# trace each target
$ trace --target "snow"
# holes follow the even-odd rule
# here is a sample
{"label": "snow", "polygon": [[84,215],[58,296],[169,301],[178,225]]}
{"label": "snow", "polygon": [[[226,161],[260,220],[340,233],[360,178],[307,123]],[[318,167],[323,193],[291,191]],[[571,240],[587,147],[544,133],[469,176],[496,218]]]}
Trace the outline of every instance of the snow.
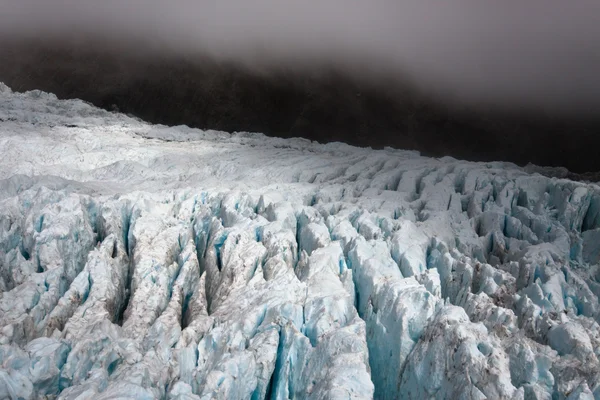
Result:
{"label": "snow", "polygon": [[301,139],[268,138],[260,134],[204,131],[183,127],[155,126],[75,100],[64,101],[44,92],[15,93],[0,84],[0,398],[106,399],[115,397],[185,399],[262,399],[475,398],[600,399],[600,235],[600,186],[543,176],[507,163],[470,163],[449,158],[431,159],[410,151],[361,149],[338,143],[320,144]]}

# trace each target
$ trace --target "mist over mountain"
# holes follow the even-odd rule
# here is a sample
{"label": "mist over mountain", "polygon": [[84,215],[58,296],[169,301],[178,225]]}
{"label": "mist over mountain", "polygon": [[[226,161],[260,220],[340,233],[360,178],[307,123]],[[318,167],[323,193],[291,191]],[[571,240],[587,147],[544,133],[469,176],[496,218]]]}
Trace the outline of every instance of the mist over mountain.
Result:
{"label": "mist over mountain", "polygon": [[227,1],[123,1],[5,0],[0,6],[0,50],[2,57],[0,79],[17,90],[43,89],[64,98],[81,98],[108,109],[117,109],[155,123],[231,131],[257,131],[282,137],[299,136],[320,141],[341,141],[362,146],[409,148],[434,156],[448,155],[475,160],[499,160],[565,167],[577,172],[600,171],[600,163],[594,156],[600,129],[600,80],[595,78],[600,66],[599,3],[585,0],[571,3],[531,0],[515,4],[484,4],[471,0],[456,0],[435,6],[412,0],[399,2],[379,0],[367,3],[332,0],[323,2]]}

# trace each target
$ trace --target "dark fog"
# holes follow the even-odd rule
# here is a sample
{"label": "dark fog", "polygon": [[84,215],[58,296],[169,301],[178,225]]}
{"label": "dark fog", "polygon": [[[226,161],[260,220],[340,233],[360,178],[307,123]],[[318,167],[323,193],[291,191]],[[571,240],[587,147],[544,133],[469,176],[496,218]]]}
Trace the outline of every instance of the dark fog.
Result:
{"label": "dark fog", "polygon": [[283,63],[304,66],[324,62],[345,65],[357,72],[404,73],[428,90],[474,102],[498,102],[512,106],[544,106],[556,111],[597,112],[600,108],[600,81],[597,77],[600,66],[600,3],[596,0],[540,0],[506,1],[456,0],[442,1],[402,0],[211,0],[1,0],[0,31],[5,36],[55,36],[71,40],[83,32],[124,44],[133,43],[136,48],[185,54],[207,53],[216,57],[266,67]]}
{"label": "dark fog", "polygon": [[359,145],[409,147],[434,155],[448,154],[473,159],[503,159],[525,164],[563,165],[578,171],[600,170],[600,163],[593,158],[600,109],[600,3],[596,0],[539,0],[511,1],[453,0],[435,2],[419,0],[287,0],[196,0],[0,0],[0,79],[19,90],[36,88],[51,91],[62,97],[79,97],[106,108],[116,107],[154,122],[230,130],[253,130],[281,136],[302,136],[322,141],[341,140]]}

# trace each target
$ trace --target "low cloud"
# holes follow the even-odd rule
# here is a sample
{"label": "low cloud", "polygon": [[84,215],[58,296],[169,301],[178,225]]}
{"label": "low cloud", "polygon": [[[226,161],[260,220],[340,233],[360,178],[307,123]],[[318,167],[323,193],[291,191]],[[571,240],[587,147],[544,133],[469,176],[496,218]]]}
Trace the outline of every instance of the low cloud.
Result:
{"label": "low cloud", "polygon": [[600,5],[597,0],[575,0],[570,2],[555,0],[493,1],[471,0],[427,1],[419,0],[197,0],[0,0],[0,34],[4,39],[41,38],[74,41],[81,37],[90,37],[120,48],[189,56],[200,54],[261,68],[286,67],[310,68],[324,64],[332,64],[364,76],[409,79],[428,92],[459,102],[542,109],[567,113],[592,114],[600,112]]}

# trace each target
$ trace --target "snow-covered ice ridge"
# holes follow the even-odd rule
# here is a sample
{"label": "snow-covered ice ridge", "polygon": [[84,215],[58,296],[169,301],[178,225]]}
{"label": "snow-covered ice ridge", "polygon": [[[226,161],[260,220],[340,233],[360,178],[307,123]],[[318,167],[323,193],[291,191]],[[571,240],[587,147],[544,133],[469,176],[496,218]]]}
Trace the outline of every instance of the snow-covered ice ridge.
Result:
{"label": "snow-covered ice ridge", "polygon": [[14,93],[0,84],[0,398],[116,399],[263,399],[425,399],[600,399],[600,187],[531,174],[509,163],[477,163],[421,157],[415,152],[362,149],[340,144],[322,145],[299,139],[286,140],[245,133],[234,134],[154,126],[77,101],[63,101],[43,92]]}

